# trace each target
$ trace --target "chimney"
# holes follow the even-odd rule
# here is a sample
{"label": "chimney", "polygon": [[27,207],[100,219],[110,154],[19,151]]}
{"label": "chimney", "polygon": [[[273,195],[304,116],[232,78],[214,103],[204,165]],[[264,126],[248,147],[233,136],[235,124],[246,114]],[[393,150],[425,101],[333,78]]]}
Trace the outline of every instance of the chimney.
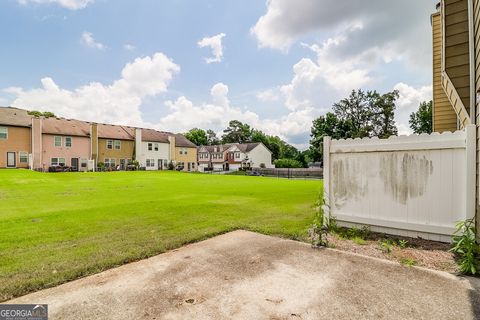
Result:
{"label": "chimney", "polygon": [[43,119],[39,117],[32,117],[32,126],[31,131],[32,137],[31,142],[32,140],[32,165],[30,169],[35,170],[43,170],[43,165],[42,152],[43,148],[42,143]]}
{"label": "chimney", "polygon": [[175,154],[176,139],[174,135],[169,135],[168,138],[170,145],[170,158],[169,160],[175,163],[176,161],[176,152]]}
{"label": "chimney", "polygon": [[134,154],[135,160],[136,160],[140,162],[141,166],[145,165],[144,164],[144,159],[142,144],[142,129],[138,128],[135,128],[135,156]]}
{"label": "chimney", "polygon": [[95,164],[93,165],[96,166],[98,159],[98,127],[97,123],[91,123],[90,128],[91,151],[91,160],[94,160]]}

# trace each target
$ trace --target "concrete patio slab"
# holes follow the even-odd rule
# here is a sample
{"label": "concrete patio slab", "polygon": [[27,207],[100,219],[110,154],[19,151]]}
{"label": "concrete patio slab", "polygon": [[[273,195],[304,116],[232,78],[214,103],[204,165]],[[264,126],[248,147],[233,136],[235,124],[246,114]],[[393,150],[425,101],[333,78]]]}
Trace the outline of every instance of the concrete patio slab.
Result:
{"label": "concrete patio slab", "polygon": [[328,249],[313,249],[307,244],[277,238],[244,231],[236,231],[137,262],[126,265],[56,287],[15,299],[6,303],[49,303],[50,319],[398,319],[480,319],[480,300],[478,279],[456,277],[450,274],[412,267],[407,267],[391,262]]}

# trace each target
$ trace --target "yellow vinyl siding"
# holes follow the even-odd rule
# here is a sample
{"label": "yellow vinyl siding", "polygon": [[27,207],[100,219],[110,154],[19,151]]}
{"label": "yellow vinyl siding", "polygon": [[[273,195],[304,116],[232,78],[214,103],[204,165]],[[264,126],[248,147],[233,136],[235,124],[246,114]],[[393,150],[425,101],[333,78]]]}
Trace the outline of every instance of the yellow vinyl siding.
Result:
{"label": "yellow vinyl siding", "polygon": [[468,113],[469,112],[470,100],[470,88],[469,81],[465,81],[465,77],[469,77],[470,73],[469,46],[469,33],[468,10],[468,1],[464,0],[445,0],[445,70],[464,105]]}
{"label": "yellow vinyl siding", "polygon": [[439,13],[437,13],[432,15],[433,40],[433,130],[437,132],[454,131],[457,129],[457,116],[441,85],[441,62],[442,38],[441,17]]}

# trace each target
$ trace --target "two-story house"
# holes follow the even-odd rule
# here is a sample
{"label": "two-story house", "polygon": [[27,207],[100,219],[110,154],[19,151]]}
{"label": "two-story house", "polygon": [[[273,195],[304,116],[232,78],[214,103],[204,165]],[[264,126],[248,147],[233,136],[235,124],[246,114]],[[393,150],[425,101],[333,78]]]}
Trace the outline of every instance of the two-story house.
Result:
{"label": "two-story house", "polygon": [[171,160],[177,170],[188,171],[197,171],[197,146],[186,138],[183,134],[176,134],[168,133],[169,136]]}
{"label": "two-story house", "polygon": [[[120,170],[125,170],[129,162],[134,159],[135,145],[135,128],[117,125],[99,124],[94,124],[92,127],[92,149],[93,159],[97,164],[103,162],[106,167],[117,168]],[[95,140],[95,136],[99,137]]]}
{"label": "two-story house", "polygon": [[47,170],[51,166],[66,166],[70,167],[72,171],[87,171],[87,163],[91,156],[90,137],[90,125],[85,122],[76,120],[52,117],[54,118],[36,119],[41,126],[42,137],[40,147],[42,148],[40,161],[43,170]]}
{"label": "two-story house", "polygon": [[6,108],[0,108],[0,168],[30,168],[29,160],[31,152],[31,141],[32,137],[31,132],[32,117],[28,115],[26,110],[8,107]]}
{"label": "two-story house", "polygon": [[135,144],[136,160],[138,160],[141,168],[142,166],[147,170],[166,170],[170,161],[170,148],[168,136],[168,133],[150,129],[145,129],[137,128],[135,131]]}

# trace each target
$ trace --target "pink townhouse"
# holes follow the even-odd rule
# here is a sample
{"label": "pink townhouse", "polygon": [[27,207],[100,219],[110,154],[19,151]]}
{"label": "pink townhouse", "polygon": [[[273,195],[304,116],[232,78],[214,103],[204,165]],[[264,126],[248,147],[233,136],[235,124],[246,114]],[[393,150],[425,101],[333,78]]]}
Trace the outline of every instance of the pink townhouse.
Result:
{"label": "pink townhouse", "polygon": [[43,169],[47,171],[50,166],[66,166],[71,167],[72,171],[87,171],[88,161],[91,157],[90,124],[82,121],[60,118],[46,118],[44,119],[39,119],[42,133],[41,146],[41,161]]}

